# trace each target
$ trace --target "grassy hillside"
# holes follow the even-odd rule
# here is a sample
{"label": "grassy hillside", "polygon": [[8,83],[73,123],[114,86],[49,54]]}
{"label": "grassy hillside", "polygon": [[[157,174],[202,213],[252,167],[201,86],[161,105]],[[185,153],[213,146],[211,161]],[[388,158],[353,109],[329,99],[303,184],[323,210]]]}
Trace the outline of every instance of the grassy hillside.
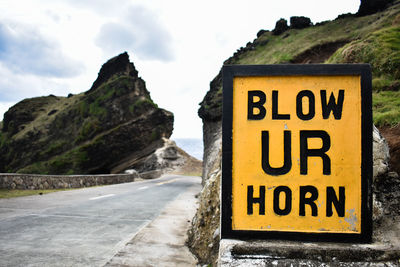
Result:
{"label": "grassy hillside", "polygon": [[49,96],[26,99],[13,106],[5,113],[0,132],[0,172],[9,172],[51,174],[109,173],[115,167],[137,150],[140,157],[148,155],[140,155],[147,146],[158,144],[162,137],[168,137],[172,134],[173,122],[173,114],[159,108],[152,100],[143,80],[139,77],[126,52],[109,60],[102,66],[97,79],[91,89],[78,95],[70,95],[66,97]]}
{"label": "grassy hillside", "polygon": [[[238,50],[225,64],[269,64],[292,63],[368,63],[372,65],[373,79],[373,100],[374,122],[379,126],[392,126],[398,124],[400,120],[400,11],[400,1],[396,0],[387,10],[369,16],[359,17],[349,14],[339,16],[336,20],[319,23],[313,26],[303,29],[290,29],[279,35],[275,35],[270,31],[265,31],[256,39]],[[220,119],[214,114],[221,114],[222,83],[219,74],[211,84],[211,89],[201,104],[199,114],[203,119],[214,120]]]}

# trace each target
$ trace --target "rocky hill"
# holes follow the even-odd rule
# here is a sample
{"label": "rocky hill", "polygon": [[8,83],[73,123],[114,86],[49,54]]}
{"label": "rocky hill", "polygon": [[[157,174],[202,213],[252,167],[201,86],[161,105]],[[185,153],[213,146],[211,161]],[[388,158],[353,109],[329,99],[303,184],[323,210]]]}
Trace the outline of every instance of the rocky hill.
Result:
{"label": "rocky hill", "polygon": [[125,170],[120,166],[131,167],[126,163],[147,157],[159,148],[164,146],[165,138],[169,138],[172,133],[174,117],[172,113],[158,107],[152,100],[143,79],[138,76],[138,72],[130,61],[127,53],[123,53],[111,59],[104,64],[92,86],[87,92],[76,95],[71,94],[66,97],[53,96],[41,97],[23,100],[12,107],[5,113],[0,134],[0,172],[38,173],[43,174],[92,174],[118,172]]}
{"label": "rocky hill", "polygon": [[[274,64],[285,63],[289,64],[304,63],[367,63],[371,64],[373,75],[373,116],[374,122],[385,135],[391,134],[391,139],[388,138],[392,157],[391,166],[395,171],[400,171],[399,155],[400,151],[399,127],[400,116],[400,1],[380,0],[362,0],[358,14],[343,14],[333,21],[321,22],[313,25],[309,18],[301,17],[290,17],[290,26],[285,19],[278,20],[274,30],[260,30],[257,34],[257,38],[237,50],[232,57],[226,60],[223,64]],[[203,164],[203,188],[200,198],[200,206],[192,223],[192,228],[189,233],[189,246],[198,257],[201,263],[214,263],[218,254],[220,209],[219,202],[221,171],[221,128],[222,106],[222,79],[221,72],[210,82],[210,89],[200,104],[199,115],[203,122],[204,153]],[[400,216],[399,203],[395,197],[400,189],[400,182],[396,173],[388,175],[387,158],[384,146],[385,142],[376,130],[374,134],[374,172],[376,199],[381,200],[383,204],[374,204],[374,212],[382,207],[386,207],[386,216]],[[379,231],[378,225],[385,223],[375,217],[374,226]],[[385,177],[380,180],[376,177]]]}

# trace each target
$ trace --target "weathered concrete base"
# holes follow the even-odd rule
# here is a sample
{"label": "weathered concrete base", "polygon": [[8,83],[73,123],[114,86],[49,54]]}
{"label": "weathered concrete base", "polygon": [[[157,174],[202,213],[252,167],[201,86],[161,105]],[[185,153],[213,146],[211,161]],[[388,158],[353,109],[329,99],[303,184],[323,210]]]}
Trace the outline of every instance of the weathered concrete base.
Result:
{"label": "weathered concrete base", "polygon": [[338,243],[323,243],[284,241],[244,241],[228,239],[223,239],[220,243],[218,266],[227,266],[231,267],[242,266],[308,266],[314,267],[321,266],[400,266],[400,246],[384,243],[360,244]]}

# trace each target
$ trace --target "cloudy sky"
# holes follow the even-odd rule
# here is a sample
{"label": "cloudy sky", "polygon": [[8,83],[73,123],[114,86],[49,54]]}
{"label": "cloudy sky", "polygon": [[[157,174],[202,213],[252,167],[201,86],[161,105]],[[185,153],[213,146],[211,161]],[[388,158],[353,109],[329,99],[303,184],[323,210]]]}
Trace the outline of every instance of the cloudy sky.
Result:
{"label": "cloudy sky", "polygon": [[88,90],[95,79],[102,64],[108,59],[126,50],[140,75],[145,81],[153,99],[159,106],[171,111],[176,115],[173,138],[202,137],[201,121],[197,116],[198,105],[209,88],[209,83],[218,72],[224,60],[231,56],[238,48],[253,40],[260,29],[273,30],[276,20],[283,18],[288,20],[292,16],[308,16],[314,23],[335,18],[340,14],[357,11],[360,1],[356,0],[273,0],[251,0],[247,1],[229,0],[203,0],[199,1],[169,0],[117,0],[0,0],[0,82],[0,121],[3,113],[11,106],[25,98],[52,94],[62,96]]}

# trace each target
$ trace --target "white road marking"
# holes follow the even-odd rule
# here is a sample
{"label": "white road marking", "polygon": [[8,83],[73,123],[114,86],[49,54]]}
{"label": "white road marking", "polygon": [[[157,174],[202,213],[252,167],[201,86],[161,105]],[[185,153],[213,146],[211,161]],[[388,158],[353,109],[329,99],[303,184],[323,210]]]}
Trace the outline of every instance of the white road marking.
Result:
{"label": "white road marking", "polygon": [[148,186],[145,186],[138,188],[138,190],[143,190],[149,188]]}
{"label": "white road marking", "polygon": [[105,195],[91,198],[88,200],[95,200],[108,197],[114,196],[116,194],[107,194],[109,195]]}
{"label": "white road marking", "polygon": [[173,179],[168,181],[157,183],[157,185],[161,185],[171,183],[176,181],[179,179]]}

